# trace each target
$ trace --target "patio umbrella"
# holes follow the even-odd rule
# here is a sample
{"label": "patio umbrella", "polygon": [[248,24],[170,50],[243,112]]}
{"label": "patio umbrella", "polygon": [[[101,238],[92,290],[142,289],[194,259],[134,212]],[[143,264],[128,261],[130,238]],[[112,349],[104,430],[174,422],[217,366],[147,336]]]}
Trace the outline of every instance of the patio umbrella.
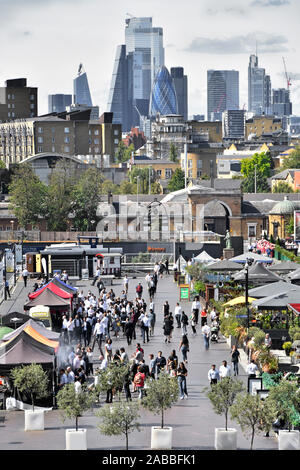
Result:
{"label": "patio umbrella", "polygon": [[[238,297],[233,299],[225,303],[224,306],[232,306],[240,304],[245,304],[246,300],[244,296],[240,296]],[[257,299],[250,297],[248,297],[248,302],[251,303]]]}

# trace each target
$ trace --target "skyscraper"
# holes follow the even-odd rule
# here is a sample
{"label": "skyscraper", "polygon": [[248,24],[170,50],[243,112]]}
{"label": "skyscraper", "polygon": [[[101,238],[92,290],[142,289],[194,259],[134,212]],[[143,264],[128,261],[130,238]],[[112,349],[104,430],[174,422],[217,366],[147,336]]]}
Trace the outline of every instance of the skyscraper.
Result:
{"label": "skyscraper", "polygon": [[83,66],[84,65],[80,64],[78,70],[78,74],[76,78],[75,78],[73,82],[74,92],[74,105],[79,105],[92,106],[92,101],[89,86],[86,72],[83,71]]}
{"label": "skyscraper", "polygon": [[48,113],[58,112],[62,112],[66,111],[67,106],[70,106],[72,103],[72,95],[66,94],[51,94],[49,95],[48,96]]}
{"label": "skyscraper", "polygon": [[248,69],[248,111],[252,112],[256,115],[267,114],[271,114],[272,110],[271,97],[271,83],[270,76],[265,74],[265,69],[258,67],[258,59],[257,55],[252,54],[250,58]]}
{"label": "skyscraper", "polygon": [[187,77],[184,73],[183,67],[174,67],[170,69],[171,74],[174,84],[177,98],[178,110],[178,114],[182,115],[187,122],[188,116],[188,88]]}
{"label": "skyscraper", "polygon": [[222,120],[222,112],[229,109],[234,110],[239,109],[239,72],[234,70],[207,70],[207,119],[210,121]]}
{"label": "skyscraper", "polygon": [[272,101],[273,111],[274,115],[279,117],[286,116],[290,116],[292,113],[292,104],[290,100],[290,97],[289,90],[284,88],[279,88],[281,89],[273,89],[273,97]]}
{"label": "skyscraper", "polygon": [[176,93],[173,80],[165,66],[162,66],[158,71],[153,84],[151,95],[149,113],[150,117],[155,117],[157,113],[162,114],[160,115],[178,114],[178,110]]}
{"label": "skyscraper", "polygon": [[148,115],[151,91],[154,80],[158,70],[164,63],[163,32],[162,28],[152,26],[152,17],[143,17],[139,18],[131,17],[126,19],[125,36],[125,44],[118,47],[113,72],[108,102],[108,111],[115,113],[112,121],[122,123],[123,131],[130,131],[131,127],[139,126],[141,118]]}
{"label": "skyscraper", "polygon": [[244,138],[245,134],[245,110],[227,110],[223,112],[222,119],[222,131],[224,139],[240,139]]}

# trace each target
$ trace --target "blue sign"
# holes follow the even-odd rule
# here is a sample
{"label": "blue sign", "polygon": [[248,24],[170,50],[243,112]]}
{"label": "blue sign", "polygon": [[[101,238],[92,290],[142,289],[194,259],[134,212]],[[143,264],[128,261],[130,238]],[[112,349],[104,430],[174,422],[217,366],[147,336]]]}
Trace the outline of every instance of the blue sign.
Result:
{"label": "blue sign", "polygon": [[236,315],[236,318],[247,318],[248,315]]}

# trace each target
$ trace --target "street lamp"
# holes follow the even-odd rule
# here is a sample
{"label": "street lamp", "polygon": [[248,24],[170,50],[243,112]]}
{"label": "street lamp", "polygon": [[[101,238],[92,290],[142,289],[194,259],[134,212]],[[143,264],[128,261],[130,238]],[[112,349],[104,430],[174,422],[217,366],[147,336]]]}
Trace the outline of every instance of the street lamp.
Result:
{"label": "street lamp", "polygon": [[247,312],[247,327],[249,330],[250,324],[250,313],[248,297],[249,281],[249,266],[251,266],[254,260],[252,259],[254,258],[246,258],[245,269],[245,304]]}

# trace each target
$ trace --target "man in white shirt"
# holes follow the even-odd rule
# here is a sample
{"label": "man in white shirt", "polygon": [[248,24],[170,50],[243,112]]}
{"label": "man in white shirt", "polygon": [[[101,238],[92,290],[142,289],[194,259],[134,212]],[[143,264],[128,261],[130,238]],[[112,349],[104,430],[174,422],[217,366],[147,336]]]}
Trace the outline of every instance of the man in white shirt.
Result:
{"label": "man in white shirt", "polygon": [[211,330],[209,326],[206,323],[202,328],[202,332],[204,339],[204,341],[205,349],[209,349],[209,343]]}
{"label": "man in white shirt", "polygon": [[126,295],[128,292],[129,284],[129,280],[127,276],[126,274],[123,280],[123,284]]}
{"label": "man in white shirt", "polygon": [[229,365],[227,365],[227,361],[225,359],[222,363],[222,364],[219,369],[220,380],[226,377],[230,377],[231,375],[231,370]]}
{"label": "man in white shirt", "polygon": [[255,378],[258,370],[258,368],[254,361],[255,360],[251,360],[251,361],[248,365],[246,369],[246,371],[249,377],[251,378]]}
{"label": "man in white shirt", "polygon": [[199,311],[201,307],[201,305],[198,297],[196,297],[194,301],[192,303],[191,309],[191,313],[193,313],[194,311],[195,317],[195,323],[198,324],[198,321]]}
{"label": "man in white shirt", "polygon": [[22,276],[24,281],[24,285],[26,288],[27,284],[27,278],[29,273],[27,269],[25,267],[23,271],[22,272]]}
{"label": "man in white shirt", "polygon": [[75,381],[75,375],[70,366],[68,366],[66,370],[67,374],[67,382],[68,384],[76,382]]}
{"label": "man in white shirt", "polygon": [[141,321],[141,330],[143,341],[144,344],[145,342],[145,334],[147,338],[147,342],[149,342],[149,327],[151,326],[150,321],[150,320],[148,317],[147,313],[145,314],[142,313],[139,317],[138,319]]}
{"label": "man in white shirt", "polygon": [[67,376],[64,369],[61,369],[60,372],[59,383],[59,387],[60,389],[64,387],[63,386],[67,384],[68,383],[67,380]]}
{"label": "man in white shirt", "polygon": [[75,327],[74,322],[71,317],[69,319],[67,328],[68,332],[69,343],[71,344],[72,341],[74,336],[74,329]]}
{"label": "man in white shirt", "polygon": [[208,379],[211,385],[216,384],[220,378],[219,372],[216,368],[215,364],[212,364],[211,368],[208,372]]}
{"label": "man in white shirt", "polygon": [[98,278],[100,278],[101,272],[101,271],[100,267],[97,267],[96,271],[92,284],[94,286]]}
{"label": "man in white shirt", "polygon": [[177,302],[174,310],[174,314],[177,324],[177,328],[180,328],[181,326],[181,319],[182,309],[178,302]]}

